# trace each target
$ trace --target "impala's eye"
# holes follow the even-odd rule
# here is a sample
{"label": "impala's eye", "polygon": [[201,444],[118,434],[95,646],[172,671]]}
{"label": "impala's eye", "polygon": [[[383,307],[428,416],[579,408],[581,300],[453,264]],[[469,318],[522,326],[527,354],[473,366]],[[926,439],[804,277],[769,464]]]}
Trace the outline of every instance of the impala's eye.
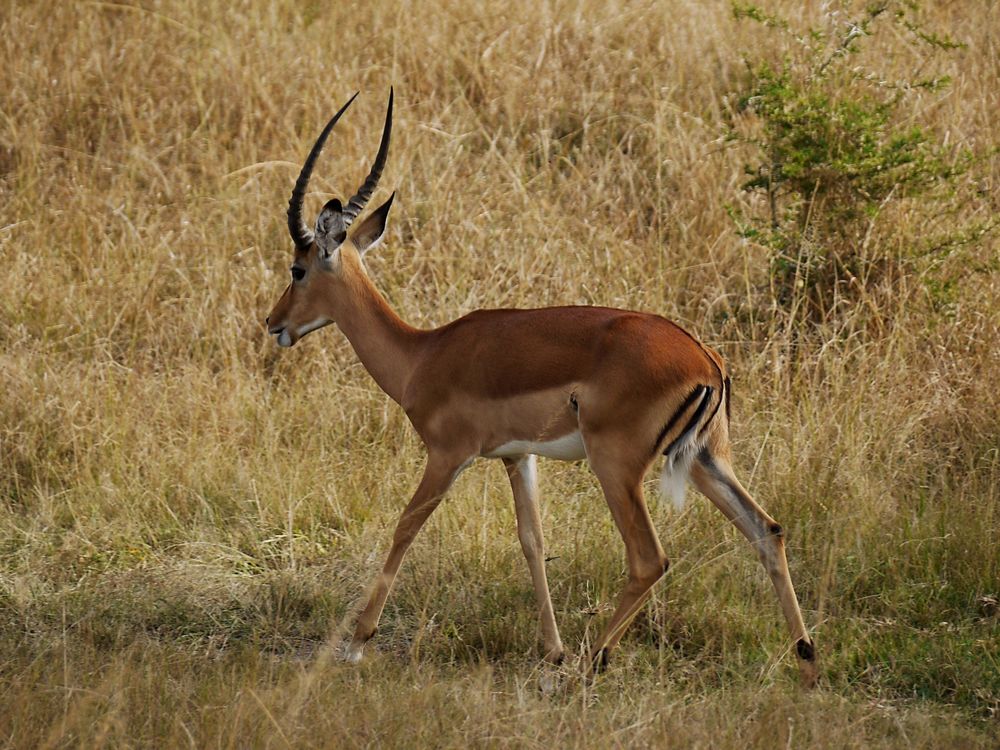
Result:
{"label": "impala's eye", "polygon": [[305,269],[300,267],[294,266],[291,269],[291,274],[294,280],[298,281],[303,279],[306,273]]}

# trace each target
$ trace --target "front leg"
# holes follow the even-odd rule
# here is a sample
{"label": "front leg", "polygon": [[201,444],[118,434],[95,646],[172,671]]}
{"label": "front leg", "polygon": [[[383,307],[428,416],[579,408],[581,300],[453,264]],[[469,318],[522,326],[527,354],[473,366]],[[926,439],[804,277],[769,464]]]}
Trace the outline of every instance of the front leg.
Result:
{"label": "front leg", "polygon": [[375,580],[367,605],[358,619],[354,635],[345,655],[346,660],[354,663],[361,662],[365,643],[374,635],[387,598],[406,552],[415,537],[429,516],[438,505],[455,478],[468,461],[440,455],[430,454],[422,479],[411,500],[404,510],[395,529],[392,546],[382,570]]}
{"label": "front leg", "polygon": [[511,484],[515,505],[518,536],[529,567],[540,612],[546,660],[557,664],[562,661],[564,650],[554,616],[545,569],[543,535],[539,510],[536,467],[537,459],[535,455],[526,455],[516,459],[503,459]]}

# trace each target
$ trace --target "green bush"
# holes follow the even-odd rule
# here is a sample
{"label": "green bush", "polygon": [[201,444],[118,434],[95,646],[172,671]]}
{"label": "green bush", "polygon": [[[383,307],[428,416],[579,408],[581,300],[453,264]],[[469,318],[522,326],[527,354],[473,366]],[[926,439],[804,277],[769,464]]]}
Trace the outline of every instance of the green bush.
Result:
{"label": "green bush", "polygon": [[872,58],[884,61],[886,56],[865,55],[866,47],[877,48],[883,35],[900,32],[912,37],[914,48],[925,53],[919,68],[933,66],[938,56],[963,46],[921,25],[917,3],[889,0],[870,5],[849,21],[844,9],[827,11],[824,27],[798,31],[787,21],[748,4],[733,3],[735,17],[760,23],[772,30],[789,50],[778,60],[747,61],[747,78],[738,94],[729,133],[730,138],[751,148],[743,190],[765,197],[764,206],[733,212],[741,235],[770,249],[772,287],[780,310],[799,310],[810,320],[824,320],[841,304],[868,297],[910,272],[914,259],[944,252],[977,238],[994,226],[987,222],[944,238],[923,238],[899,253],[899,243],[879,241],[879,220],[907,200],[919,197],[923,211],[952,211],[962,180],[974,162],[972,155],[937,142],[933,133],[915,121],[914,97],[948,87],[949,78],[943,75],[896,80],[870,68]]}

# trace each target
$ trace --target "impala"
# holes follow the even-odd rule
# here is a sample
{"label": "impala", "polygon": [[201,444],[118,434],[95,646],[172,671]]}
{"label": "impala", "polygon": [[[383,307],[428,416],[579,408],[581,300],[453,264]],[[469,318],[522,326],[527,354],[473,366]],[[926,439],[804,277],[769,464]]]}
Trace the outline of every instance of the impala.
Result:
{"label": "impala", "polygon": [[379,387],[401,406],[427,448],[427,460],[421,480],[397,524],[388,557],[376,579],[344,658],[357,663],[374,632],[406,551],[458,475],[477,457],[500,458],[507,471],[515,503],[517,530],[539,606],[545,659],[558,664],[565,654],[554,616],[546,577],[536,475],[536,456],[573,461],[587,459],[598,479],[625,547],[629,576],[616,609],[589,655],[588,670],[600,668],[669,565],[642,494],[642,479],[656,457],[666,455],[661,486],[682,500],[687,478],[750,540],[769,574],[794,641],[803,683],[813,685],[817,674],[813,643],[805,629],[786,563],[782,529],[741,486],[732,469],[729,436],[730,379],[720,356],[678,325],[654,314],[599,307],[573,306],[532,309],[477,310],[435,330],[418,330],[403,321],[374,287],[362,259],[383,237],[394,194],[348,233],[375,190],[386,161],[391,134],[393,97],[391,89],[381,142],[368,178],[345,205],[335,198],[324,205],[312,231],[302,220],[302,204],[313,168],[330,133],[357,93],[329,120],[307,157],[289,200],[288,225],[295,246],[290,282],[265,322],[281,347],[291,347],[306,334],[336,322]]}

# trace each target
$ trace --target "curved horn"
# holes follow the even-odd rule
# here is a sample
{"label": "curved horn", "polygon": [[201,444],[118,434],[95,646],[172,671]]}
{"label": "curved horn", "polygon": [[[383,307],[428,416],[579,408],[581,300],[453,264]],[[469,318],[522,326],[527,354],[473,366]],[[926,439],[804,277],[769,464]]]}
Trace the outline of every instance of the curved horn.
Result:
{"label": "curved horn", "polygon": [[380,145],[375,160],[366,180],[344,208],[343,212],[345,228],[349,226],[363,209],[376,188],[384,167],[388,152],[392,126],[393,96],[393,90],[391,86],[384,126]]}
{"label": "curved horn", "polygon": [[288,226],[291,237],[297,247],[304,250],[309,248],[314,240],[313,232],[308,228],[302,218],[302,205],[304,197],[314,165],[322,149],[329,134],[340,118],[360,92],[356,92],[340,109],[327,124],[317,139],[304,164],[292,192],[287,212]]}

